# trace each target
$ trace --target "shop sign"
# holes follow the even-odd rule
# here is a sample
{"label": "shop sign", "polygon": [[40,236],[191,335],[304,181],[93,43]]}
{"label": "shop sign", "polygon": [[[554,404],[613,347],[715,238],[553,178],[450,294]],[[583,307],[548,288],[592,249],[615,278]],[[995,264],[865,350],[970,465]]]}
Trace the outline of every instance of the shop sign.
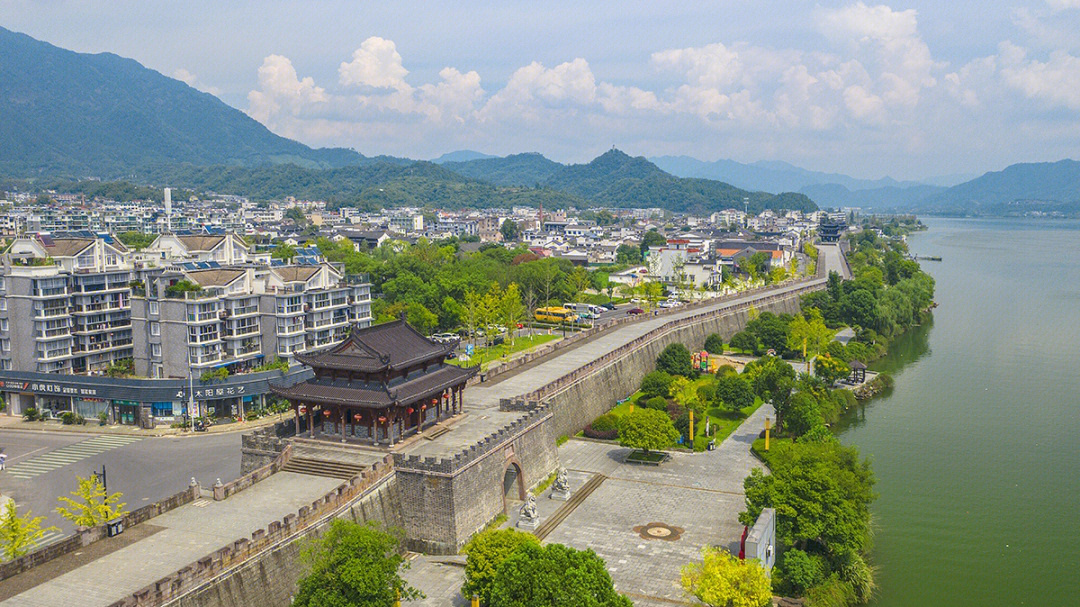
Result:
{"label": "shop sign", "polygon": [[195,389],[194,394],[195,399],[203,400],[221,398],[244,395],[246,392],[246,385],[237,385],[239,386],[199,388]]}
{"label": "shop sign", "polygon": [[29,382],[9,380],[0,380],[0,389],[20,392],[27,391],[51,394],[73,395],[80,396],[97,396],[97,388],[82,388],[74,386],[68,386],[52,382]]}

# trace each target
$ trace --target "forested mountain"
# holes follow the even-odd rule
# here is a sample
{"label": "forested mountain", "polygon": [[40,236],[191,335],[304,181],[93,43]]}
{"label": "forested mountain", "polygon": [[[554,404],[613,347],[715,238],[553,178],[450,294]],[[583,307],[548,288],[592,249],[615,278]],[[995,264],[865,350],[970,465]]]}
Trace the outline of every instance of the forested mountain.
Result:
{"label": "forested mountain", "polygon": [[908,181],[901,182],[889,177],[874,180],[854,178],[843,174],[818,172],[805,169],[780,161],[760,161],[752,163],[742,163],[727,159],[708,162],[685,156],[663,156],[650,158],[658,167],[676,176],[712,179],[722,181],[745,189],[771,192],[796,191],[807,192],[807,187],[830,184],[838,184],[851,191],[884,188],[904,188],[922,185],[918,182]]}
{"label": "forested mountain", "polygon": [[803,187],[799,191],[814,199],[822,208],[853,207],[871,211],[903,211],[916,207],[927,197],[945,190],[944,186],[922,185],[902,188],[894,186],[870,189],[851,190],[839,184],[822,184]]}
{"label": "forested mountain", "polygon": [[586,164],[562,165],[537,154],[523,154],[494,159],[485,159],[459,163],[446,163],[444,167],[466,176],[503,185],[538,185],[567,192],[600,206],[625,207],[658,207],[676,211],[713,211],[731,207],[742,208],[745,199],[752,213],[768,208],[782,208],[809,211],[817,208],[813,201],[801,194],[789,193],[781,195],[746,191],[722,182],[705,179],[689,179],[674,177],[643,157],[632,157],[614,148]]}
{"label": "forested mountain", "polygon": [[0,143],[0,171],[9,176],[55,175],[113,177],[148,163],[238,164],[249,165],[290,162],[311,167],[334,167],[365,162],[364,156],[347,149],[315,149],[276,135],[261,124],[214,97],[125,58],[109,53],[81,55],[0,27]]}
{"label": "forested mountain", "polygon": [[442,164],[454,162],[463,162],[482,159],[495,158],[499,157],[471,150],[456,150],[458,151],[448,152],[430,161],[435,164]]}
{"label": "forested mountain", "polygon": [[1001,171],[987,173],[971,181],[952,187],[923,199],[918,206],[927,211],[951,213],[1004,215],[1021,214],[1027,210],[1051,212],[1055,209],[1068,214],[1075,214],[1080,202],[1080,162],[1073,160],[1062,160],[1050,163],[1025,163],[1012,165]]}

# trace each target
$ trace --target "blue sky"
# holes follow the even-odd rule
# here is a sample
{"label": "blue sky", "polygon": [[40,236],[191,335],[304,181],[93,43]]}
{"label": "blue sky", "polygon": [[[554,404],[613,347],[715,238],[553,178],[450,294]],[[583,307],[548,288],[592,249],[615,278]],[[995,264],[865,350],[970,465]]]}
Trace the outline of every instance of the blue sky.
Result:
{"label": "blue sky", "polygon": [[903,178],[997,170],[1013,162],[1053,160],[1080,155],[1080,0],[1033,0],[1029,2],[802,2],[762,0],[715,2],[286,2],[89,2],[0,0],[0,25],[79,52],[115,52],[216,95],[282,134],[315,146],[346,146],[368,155],[391,154],[424,159],[464,147],[494,154],[539,151],[559,161],[584,162],[614,145],[634,155],[684,154],[703,159],[783,160],[810,168],[870,177],[886,175]]}

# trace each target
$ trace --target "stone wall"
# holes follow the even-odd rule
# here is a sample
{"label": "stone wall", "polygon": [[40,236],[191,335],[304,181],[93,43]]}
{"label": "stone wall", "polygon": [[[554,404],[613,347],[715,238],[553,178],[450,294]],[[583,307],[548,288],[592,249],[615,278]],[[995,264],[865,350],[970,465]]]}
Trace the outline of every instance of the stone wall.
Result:
{"label": "stone wall", "polygon": [[402,498],[404,527],[409,537],[409,549],[434,554],[452,554],[457,552],[470,536],[504,511],[503,479],[508,467],[517,466],[522,483],[526,491],[543,481],[556,466],[555,437],[551,432],[551,413],[545,410],[532,412],[450,459],[424,458],[395,454],[395,469]]}
{"label": "stone wall", "polygon": [[215,501],[221,501],[261,481],[278,472],[291,459],[292,445],[288,443],[277,456],[268,463],[249,472],[234,480],[224,484],[216,484],[213,488],[213,496]]}
{"label": "stone wall", "polygon": [[[240,566],[166,603],[174,607],[287,607],[305,570],[298,557],[307,538],[321,534],[327,526],[328,520],[326,524],[310,527],[305,533],[278,544],[249,559]],[[386,526],[401,528],[401,507],[396,477],[392,474],[368,491],[347,510],[338,516],[359,522],[377,521]]]}
{"label": "stone wall", "polygon": [[[287,420],[241,435],[241,473],[246,474],[271,464],[278,459],[288,443],[286,439],[295,433],[295,420]],[[306,429],[306,420],[301,419],[301,429]]]}

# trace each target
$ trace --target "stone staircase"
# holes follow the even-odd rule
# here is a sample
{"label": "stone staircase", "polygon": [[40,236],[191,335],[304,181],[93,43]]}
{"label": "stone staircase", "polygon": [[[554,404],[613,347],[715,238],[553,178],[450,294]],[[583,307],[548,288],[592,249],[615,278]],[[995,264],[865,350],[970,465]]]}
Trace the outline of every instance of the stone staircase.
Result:
{"label": "stone staircase", "polygon": [[595,474],[580,488],[571,495],[570,499],[561,506],[554,514],[544,521],[533,532],[538,539],[542,540],[561,523],[597,488],[608,478],[602,474]]}
{"label": "stone staircase", "polygon": [[280,471],[347,480],[358,475],[368,467],[362,464],[294,456],[282,467]]}

